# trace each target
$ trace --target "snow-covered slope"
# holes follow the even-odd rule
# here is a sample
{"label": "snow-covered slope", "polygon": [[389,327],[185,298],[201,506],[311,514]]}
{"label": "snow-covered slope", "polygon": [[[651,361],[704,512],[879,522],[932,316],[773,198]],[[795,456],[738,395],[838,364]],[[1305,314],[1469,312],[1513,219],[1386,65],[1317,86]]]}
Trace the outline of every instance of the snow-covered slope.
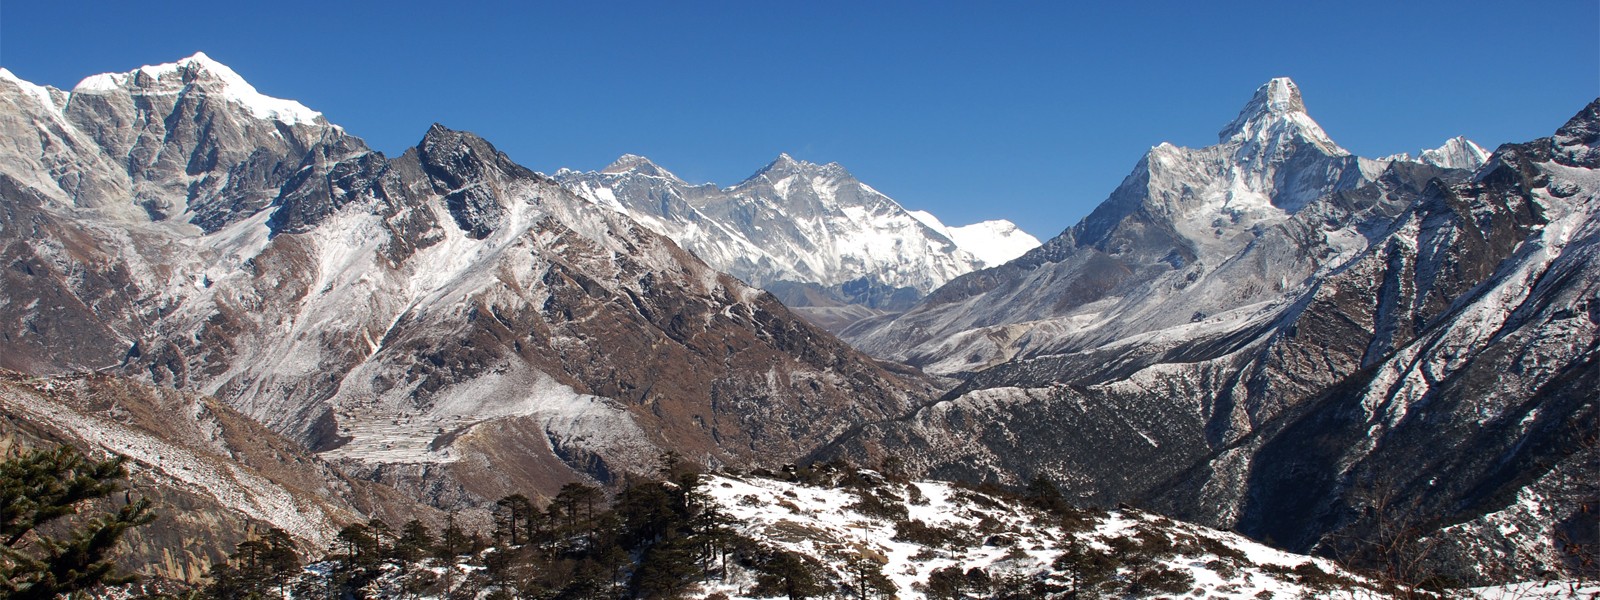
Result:
{"label": "snow-covered slope", "polygon": [[[1135,510],[1071,511],[1066,517],[1046,513],[1018,502],[934,481],[890,482],[867,470],[844,484],[810,485],[763,478],[708,477],[700,487],[718,509],[737,521],[740,532],[764,545],[811,559],[841,594],[859,594],[856,561],[866,560],[889,579],[898,598],[945,597],[953,581],[970,597],[1070,597],[1074,593],[1136,598],[1189,595],[1217,598],[1299,597],[1334,594],[1381,598],[1368,581],[1348,573],[1330,561],[1275,550],[1233,534],[1190,525]],[[752,582],[735,572],[733,578],[705,583],[703,593],[743,599]]]}
{"label": "snow-covered slope", "polygon": [[[813,286],[842,303],[893,309],[964,273],[1003,262],[1037,245],[1038,241],[1005,220],[949,229],[926,212],[908,210],[855,178],[836,163],[818,165],[783,155],[744,181],[726,189],[711,184],[691,185],[643,157],[626,155],[599,172],[559,171],[555,178],[584,198],[627,214],[696,254],[713,267],[775,292],[780,284]],[[783,297],[790,304],[810,305],[793,294]]]}

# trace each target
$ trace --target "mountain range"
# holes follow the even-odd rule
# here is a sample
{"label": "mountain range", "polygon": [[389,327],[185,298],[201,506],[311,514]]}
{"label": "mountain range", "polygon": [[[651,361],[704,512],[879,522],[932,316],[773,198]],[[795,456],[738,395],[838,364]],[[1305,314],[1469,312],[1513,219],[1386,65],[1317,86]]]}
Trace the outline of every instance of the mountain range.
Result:
{"label": "mountain range", "polygon": [[788,306],[830,330],[838,331],[864,318],[900,311],[955,277],[983,267],[1001,264],[1039,245],[1037,240],[1008,221],[989,221],[952,229],[925,211],[911,211],[857,179],[837,163],[819,165],[782,155],[744,181],[725,189],[712,184],[691,185],[646,158],[627,154],[599,172],[558,171],[554,177],[580,196],[621,213],[679,244],[717,269],[773,293]]}
{"label": "mountain range", "polygon": [[933,390],[926,376],[872,360],[797,317],[772,296],[711,269],[664,237],[569,193],[553,180],[516,165],[478,136],[435,126],[401,156],[389,159],[297,103],[262,98],[231,70],[201,54],[172,64],[87,79],[68,94],[0,75],[7,157],[0,161],[0,239],[5,255],[0,366],[36,376],[96,371],[208,395],[349,470],[440,504],[497,498],[511,490],[547,495],[571,480],[612,481],[669,449],[715,463],[799,456],[858,422],[897,415]]}
{"label": "mountain range", "polygon": [[[1584,108],[1548,137],[1486,151],[1462,137],[1421,153],[1363,159],[1340,147],[1311,117],[1298,86],[1284,77],[1263,84],[1209,147],[1154,146],[1090,216],[1043,244],[1004,220],[954,228],[878,193],[836,164],[817,165],[784,155],[733,187],[688,183],[645,158],[628,154],[599,172],[534,173],[476,135],[435,125],[399,156],[386,156],[300,103],[264,96],[229,68],[199,53],[177,62],[87,78],[70,91],[31,84],[0,68],[0,365],[7,440],[67,442],[132,456],[137,489],[219,517],[164,524],[142,554],[168,576],[190,577],[239,538],[237,523],[282,526],[307,545],[326,544],[334,524],[379,516],[432,518],[459,509],[481,520],[498,497],[522,492],[542,504],[570,482],[615,485],[653,471],[664,452],[709,468],[754,468],[844,460],[859,465],[897,465],[916,476],[1006,487],[1050,480],[1078,505],[1133,505],[1298,552],[1351,557],[1398,522],[1433,544],[1439,571],[1469,583],[1500,573],[1592,573],[1571,548],[1593,548],[1600,494],[1593,485],[1600,344],[1600,100]],[[212,541],[207,556],[155,558],[158,543],[188,536]]]}

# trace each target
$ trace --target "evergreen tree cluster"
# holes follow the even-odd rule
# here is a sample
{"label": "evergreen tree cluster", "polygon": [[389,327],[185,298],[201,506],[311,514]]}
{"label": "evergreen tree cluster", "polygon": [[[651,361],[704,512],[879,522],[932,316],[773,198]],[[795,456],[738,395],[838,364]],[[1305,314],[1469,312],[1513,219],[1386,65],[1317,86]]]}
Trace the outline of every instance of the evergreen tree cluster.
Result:
{"label": "evergreen tree cluster", "polygon": [[301,559],[290,536],[281,529],[273,528],[258,539],[248,540],[239,544],[227,562],[214,566],[211,572],[212,583],[208,591],[211,596],[221,598],[255,599],[284,596],[292,577],[300,571]]}
{"label": "evergreen tree cluster", "polygon": [[[763,547],[736,532],[732,519],[698,491],[700,473],[671,452],[663,457],[659,477],[633,479],[608,500],[602,489],[579,483],[566,484],[543,509],[523,494],[507,495],[493,506],[493,526],[487,538],[463,531],[452,516],[437,536],[421,521],[409,521],[397,533],[380,520],[346,526],[338,533],[335,550],[303,572],[286,537],[276,530],[240,545],[228,562],[214,567],[205,595],[211,598],[277,598],[287,588],[297,598],[401,597],[599,599],[680,597],[698,583],[726,577],[734,566],[757,574],[753,593],[799,599],[816,597],[833,589],[817,559]],[[893,588],[874,563],[860,567],[856,577],[867,585]]]}

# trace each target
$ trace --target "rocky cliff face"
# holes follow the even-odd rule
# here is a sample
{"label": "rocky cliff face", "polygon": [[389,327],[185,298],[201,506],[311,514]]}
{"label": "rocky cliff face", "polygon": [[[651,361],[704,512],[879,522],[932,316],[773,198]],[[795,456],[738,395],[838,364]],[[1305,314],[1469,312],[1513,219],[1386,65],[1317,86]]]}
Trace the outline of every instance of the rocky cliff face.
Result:
{"label": "rocky cliff face", "polygon": [[[1041,472],[1061,481],[1087,502],[1141,501],[1180,516],[1242,531],[1295,550],[1328,549],[1386,522],[1404,521],[1453,539],[1464,557],[1498,548],[1497,560],[1559,569],[1561,529],[1585,520],[1596,501],[1563,484],[1584,460],[1581,432],[1594,427],[1597,324],[1594,249],[1597,222],[1593,164],[1596,105],[1587,108],[1550,138],[1501,148],[1475,173],[1400,160],[1381,165],[1345,155],[1297,116],[1298,96],[1276,81],[1264,87],[1216,147],[1196,151],[1159,146],[1095,215],[1017,262],[957,279],[912,311],[865,337],[869,344],[887,332],[953,331],[951,341],[926,342],[905,356],[952,371],[983,368],[943,400],[904,419],[870,426],[825,452],[865,457],[917,447],[917,466],[936,476],[1010,482]],[[1550,517],[1510,550],[1476,534],[1537,514]],[[1250,114],[1261,107],[1292,109],[1270,124]],[[1373,498],[1405,498],[1404,507]]]}
{"label": "rocky cliff face", "polygon": [[[1359,537],[1379,525],[1367,508],[1374,493],[1405,499],[1398,517],[1446,529],[1439,535],[1454,544],[1482,552],[1466,523],[1540,513],[1549,519],[1527,527],[1516,544],[1494,546],[1493,559],[1552,567],[1568,559],[1559,542],[1573,531],[1592,526],[1596,494],[1559,483],[1594,461],[1592,438],[1600,378],[1597,350],[1600,316],[1593,308],[1600,295],[1600,207],[1595,180],[1600,102],[1587,107],[1550,138],[1500,147],[1469,183],[1430,187],[1395,224],[1389,237],[1322,285],[1314,301],[1253,365],[1255,380],[1272,388],[1310,369],[1287,358],[1317,347],[1321,356],[1340,356],[1346,370],[1327,369],[1333,383],[1230,449],[1231,458],[1207,462],[1187,472],[1181,484],[1155,495],[1196,515],[1213,509],[1180,497],[1197,490],[1231,509],[1230,522],[1252,535],[1307,548]],[[1305,335],[1304,323],[1325,330],[1334,322],[1344,323],[1342,350],[1331,336]]]}
{"label": "rocky cliff face", "polygon": [[657,453],[670,448],[702,462],[739,464],[793,459],[859,421],[892,417],[933,391],[922,376],[882,366],[793,315],[773,297],[709,268],[671,242],[615,212],[603,210],[511,161],[481,138],[436,126],[400,158],[384,157],[296,103],[262,97],[235,75],[201,55],[179,63],[90,78],[68,94],[8,78],[0,81],[11,146],[0,161],[4,198],[0,235],[6,254],[3,366],[37,374],[99,369],[215,396],[248,416],[356,472],[406,486],[441,504],[477,501],[515,491],[539,495],[577,478],[608,480],[630,471],[653,469]]}

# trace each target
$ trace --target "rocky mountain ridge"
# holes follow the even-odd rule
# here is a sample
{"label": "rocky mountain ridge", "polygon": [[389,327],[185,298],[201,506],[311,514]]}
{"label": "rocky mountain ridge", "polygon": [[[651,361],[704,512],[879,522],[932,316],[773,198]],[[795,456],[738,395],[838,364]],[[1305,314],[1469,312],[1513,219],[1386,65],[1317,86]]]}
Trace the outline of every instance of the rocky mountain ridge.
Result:
{"label": "rocky mountain ridge", "polygon": [[[1398,211],[1398,206],[1318,204],[1305,211],[1316,199],[1378,180],[1389,169],[1411,171],[1410,163],[1376,161],[1353,156],[1333,142],[1307,114],[1297,86],[1281,77],[1264,85],[1219,136],[1218,145],[1195,149],[1163,144],[1153,147],[1111,196],[1079,224],[1009,264],[964,276],[941,288],[904,315],[861,323],[842,334],[863,350],[940,373],[972,373],[1015,357],[1083,350],[1115,340],[1204,321],[1195,315],[1213,306],[1237,307],[1278,302],[1318,273],[1319,265],[1339,262],[1321,254],[1347,254],[1362,248],[1367,231]],[[1027,290],[1061,290],[1059,297]],[[1233,260],[1248,252],[1255,261]]]}

